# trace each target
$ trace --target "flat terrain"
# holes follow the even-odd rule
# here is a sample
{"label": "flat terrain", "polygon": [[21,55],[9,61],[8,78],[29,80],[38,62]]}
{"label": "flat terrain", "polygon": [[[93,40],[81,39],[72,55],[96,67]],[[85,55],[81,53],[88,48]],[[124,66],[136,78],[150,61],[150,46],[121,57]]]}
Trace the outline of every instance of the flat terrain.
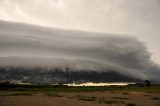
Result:
{"label": "flat terrain", "polygon": [[[1,90],[0,93],[0,106],[160,106],[160,96],[159,89],[154,87],[138,87],[134,88],[135,87],[128,88],[121,88],[117,87],[111,88],[114,90],[109,89],[110,87],[106,90],[99,89],[99,86],[97,91],[95,88],[82,87],[78,88],[77,87],[73,88],[57,88],[56,87],[57,91],[52,91],[51,88],[46,90],[43,90],[46,88],[41,88],[38,90],[31,91],[31,89],[27,90],[27,88],[19,90],[19,91],[14,89],[6,90]],[[69,89],[68,91],[64,89]],[[144,88],[144,93],[143,91]]]}
{"label": "flat terrain", "polygon": [[100,92],[96,91],[94,92],[72,92],[66,93],[68,92],[58,93],[39,93],[33,94],[29,93],[13,92],[5,92],[1,93],[0,100],[0,106],[104,106],[108,105],[117,106],[160,106],[160,94],[153,94],[141,92]]}

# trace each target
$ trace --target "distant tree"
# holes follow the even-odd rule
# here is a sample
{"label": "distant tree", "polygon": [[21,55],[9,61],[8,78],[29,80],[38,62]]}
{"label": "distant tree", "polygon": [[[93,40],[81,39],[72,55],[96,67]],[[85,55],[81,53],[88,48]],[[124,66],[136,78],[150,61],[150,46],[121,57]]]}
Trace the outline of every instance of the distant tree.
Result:
{"label": "distant tree", "polygon": [[60,83],[57,84],[60,86],[64,85],[60,82]]}
{"label": "distant tree", "polygon": [[145,86],[149,87],[151,84],[152,83],[148,80],[145,80]]}

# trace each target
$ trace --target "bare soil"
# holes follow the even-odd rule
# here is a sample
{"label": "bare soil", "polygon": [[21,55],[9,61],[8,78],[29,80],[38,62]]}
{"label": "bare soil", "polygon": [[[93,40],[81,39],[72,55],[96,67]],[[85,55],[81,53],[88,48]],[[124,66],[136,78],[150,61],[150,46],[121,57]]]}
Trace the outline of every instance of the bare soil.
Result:
{"label": "bare soil", "polygon": [[68,92],[58,93],[48,94],[44,93],[28,94],[17,94],[13,92],[0,92],[0,106],[160,106],[160,94],[149,93],[139,92],[100,92],[96,91],[94,92]]}

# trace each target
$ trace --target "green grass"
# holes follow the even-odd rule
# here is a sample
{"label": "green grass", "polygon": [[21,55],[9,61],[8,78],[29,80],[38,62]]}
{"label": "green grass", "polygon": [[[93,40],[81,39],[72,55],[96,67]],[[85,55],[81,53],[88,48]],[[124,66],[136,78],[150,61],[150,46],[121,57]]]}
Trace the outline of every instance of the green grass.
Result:
{"label": "green grass", "polygon": [[103,92],[104,91],[110,91],[115,92],[113,91],[118,92],[116,91],[125,92],[122,94],[126,95],[130,94],[127,92],[139,92],[156,93],[160,93],[160,86],[143,87],[135,86],[95,86],[97,87],[91,86],[83,86],[79,87],[73,86],[69,86],[61,85],[63,86],[53,85],[16,85],[18,86],[8,87],[0,87],[0,91],[20,91],[24,92],[22,91],[35,92],[51,92],[49,91],[54,92],[79,92],[83,91],[83,92],[87,91],[85,92],[99,91]]}
{"label": "green grass", "polygon": [[0,94],[0,96],[33,96],[33,94],[31,93],[19,92],[16,92],[12,93]]}

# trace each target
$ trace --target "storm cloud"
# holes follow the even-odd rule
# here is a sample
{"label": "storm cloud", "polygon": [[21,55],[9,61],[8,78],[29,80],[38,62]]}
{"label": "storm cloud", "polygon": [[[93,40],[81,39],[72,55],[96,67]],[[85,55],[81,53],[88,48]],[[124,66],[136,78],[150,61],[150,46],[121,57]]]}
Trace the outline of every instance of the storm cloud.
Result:
{"label": "storm cloud", "polygon": [[104,33],[88,32],[72,30],[67,30],[51,28],[36,26],[28,24],[16,23],[4,21],[0,21],[0,63],[1,67],[33,67],[58,68],[56,67],[62,68],[69,67],[73,72],[86,71],[102,73],[110,71],[126,76],[140,79],[145,80],[143,79],[148,79],[160,81],[158,74],[160,74],[160,69],[158,65],[151,61],[150,54],[147,49],[144,43],[138,40],[137,38],[124,36],[115,37],[115,35],[110,33]]}
{"label": "storm cloud", "polygon": [[124,34],[127,36],[136,37],[140,40],[144,42],[148,50],[152,53],[151,58],[156,63],[160,64],[160,45],[159,47],[160,31],[159,29],[160,25],[160,0],[148,0],[146,3],[146,0],[24,0],[0,0],[0,19],[3,20],[17,22],[22,22],[26,23],[55,28],[74,29],[80,30],[100,32],[111,33],[116,33],[116,36],[120,36]]}

